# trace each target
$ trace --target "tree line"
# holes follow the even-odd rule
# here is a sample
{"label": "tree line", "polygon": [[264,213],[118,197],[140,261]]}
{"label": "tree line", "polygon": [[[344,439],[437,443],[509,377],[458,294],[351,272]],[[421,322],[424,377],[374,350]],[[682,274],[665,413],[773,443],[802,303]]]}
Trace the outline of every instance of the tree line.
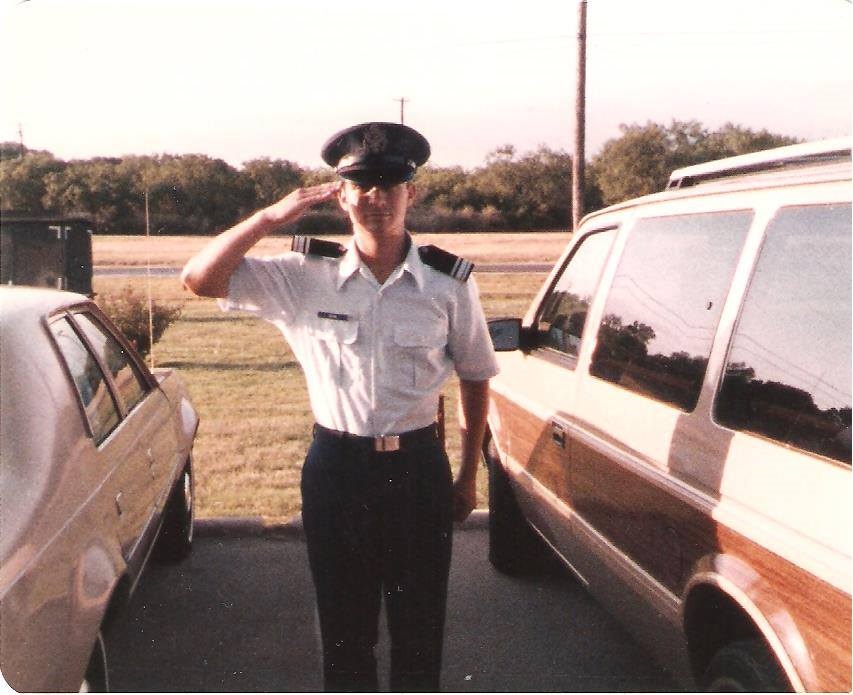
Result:
{"label": "tree line", "polygon": [[[0,143],[0,200],[3,210],[36,214],[83,214],[91,219],[97,233],[130,234],[145,232],[146,197],[152,234],[209,234],[225,228],[259,208],[272,203],[296,187],[334,180],[332,170],[307,168],[285,159],[257,158],[237,167],[203,154],[107,157],[65,161],[46,151],[23,148],[17,143]],[[520,153],[511,145],[503,145],[489,154],[483,165],[475,168],[424,166],[416,175],[418,196],[407,220],[414,231],[460,231],[565,229],[571,226],[572,157],[567,152],[542,146],[532,152]],[[584,204],[586,212],[636,196],[662,190],[674,168],[797,142],[795,138],[729,124],[712,131],[696,121],[673,121],[669,126],[652,122],[620,126],[620,135],[606,142],[586,166]],[[329,203],[297,222],[300,233],[345,232],[349,225],[337,206]]]}

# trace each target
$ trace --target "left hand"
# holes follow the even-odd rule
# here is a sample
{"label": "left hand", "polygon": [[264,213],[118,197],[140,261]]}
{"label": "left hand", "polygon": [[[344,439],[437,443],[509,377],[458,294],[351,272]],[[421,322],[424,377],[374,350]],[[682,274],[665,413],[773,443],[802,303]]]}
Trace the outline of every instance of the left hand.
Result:
{"label": "left hand", "polygon": [[464,477],[458,477],[454,480],[452,489],[453,497],[453,518],[455,522],[460,523],[467,519],[471,512],[476,506],[476,476],[468,476]]}

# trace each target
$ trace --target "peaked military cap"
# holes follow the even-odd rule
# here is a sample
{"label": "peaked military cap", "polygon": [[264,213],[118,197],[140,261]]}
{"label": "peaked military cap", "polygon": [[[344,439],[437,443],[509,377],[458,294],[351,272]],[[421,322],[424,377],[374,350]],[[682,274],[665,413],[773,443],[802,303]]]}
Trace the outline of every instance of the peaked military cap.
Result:
{"label": "peaked military cap", "polygon": [[403,124],[379,122],[370,122],[347,128],[333,135],[323,146],[321,154],[325,162],[336,169],[339,176],[362,185],[392,185],[411,180],[417,168],[427,161],[431,153],[428,141],[417,131]]}

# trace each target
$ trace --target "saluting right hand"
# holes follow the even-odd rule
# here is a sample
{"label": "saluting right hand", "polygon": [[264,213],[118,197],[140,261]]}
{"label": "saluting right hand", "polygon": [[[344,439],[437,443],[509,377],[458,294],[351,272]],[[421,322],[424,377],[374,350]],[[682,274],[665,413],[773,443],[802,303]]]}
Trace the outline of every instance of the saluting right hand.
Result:
{"label": "saluting right hand", "polygon": [[341,182],[337,181],[314,186],[296,189],[274,204],[264,210],[264,214],[270,223],[277,225],[284,225],[293,223],[315,205],[335,197],[341,187]]}

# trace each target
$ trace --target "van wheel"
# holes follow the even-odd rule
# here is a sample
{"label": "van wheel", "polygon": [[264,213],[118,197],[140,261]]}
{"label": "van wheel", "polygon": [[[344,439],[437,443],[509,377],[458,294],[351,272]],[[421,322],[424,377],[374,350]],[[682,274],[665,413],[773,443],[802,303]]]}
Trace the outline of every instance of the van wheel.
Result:
{"label": "van wheel", "polygon": [[103,634],[99,631],[83,681],[80,686],[79,693],[102,692],[109,692],[107,660]]}
{"label": "van wheel", "polygon": [[706,692],[790,692],[790,685],[779,667],[761,640],[751,639],[733,642],[723,647],[713,656],[702,679],[702,689]]}
{"label": "van wheel", "polygon": [[517,502],[515,494],[498,458],[493,442],[489,440],[487,460],[489,476],[489,560],[493,567],[500,572],[514,576],[538,573],[546,567],[550,559],[550,553],[539,536],[531,528],[524,517]]}
{"label": "van wheel", "polygon": [[176,562],[186,557],[192,548],[194,525],[194,487],[192,463],[190,459],[171,492],[167,502],[160,534],[157,540],[153,555],[154,559],[161,562]]}

